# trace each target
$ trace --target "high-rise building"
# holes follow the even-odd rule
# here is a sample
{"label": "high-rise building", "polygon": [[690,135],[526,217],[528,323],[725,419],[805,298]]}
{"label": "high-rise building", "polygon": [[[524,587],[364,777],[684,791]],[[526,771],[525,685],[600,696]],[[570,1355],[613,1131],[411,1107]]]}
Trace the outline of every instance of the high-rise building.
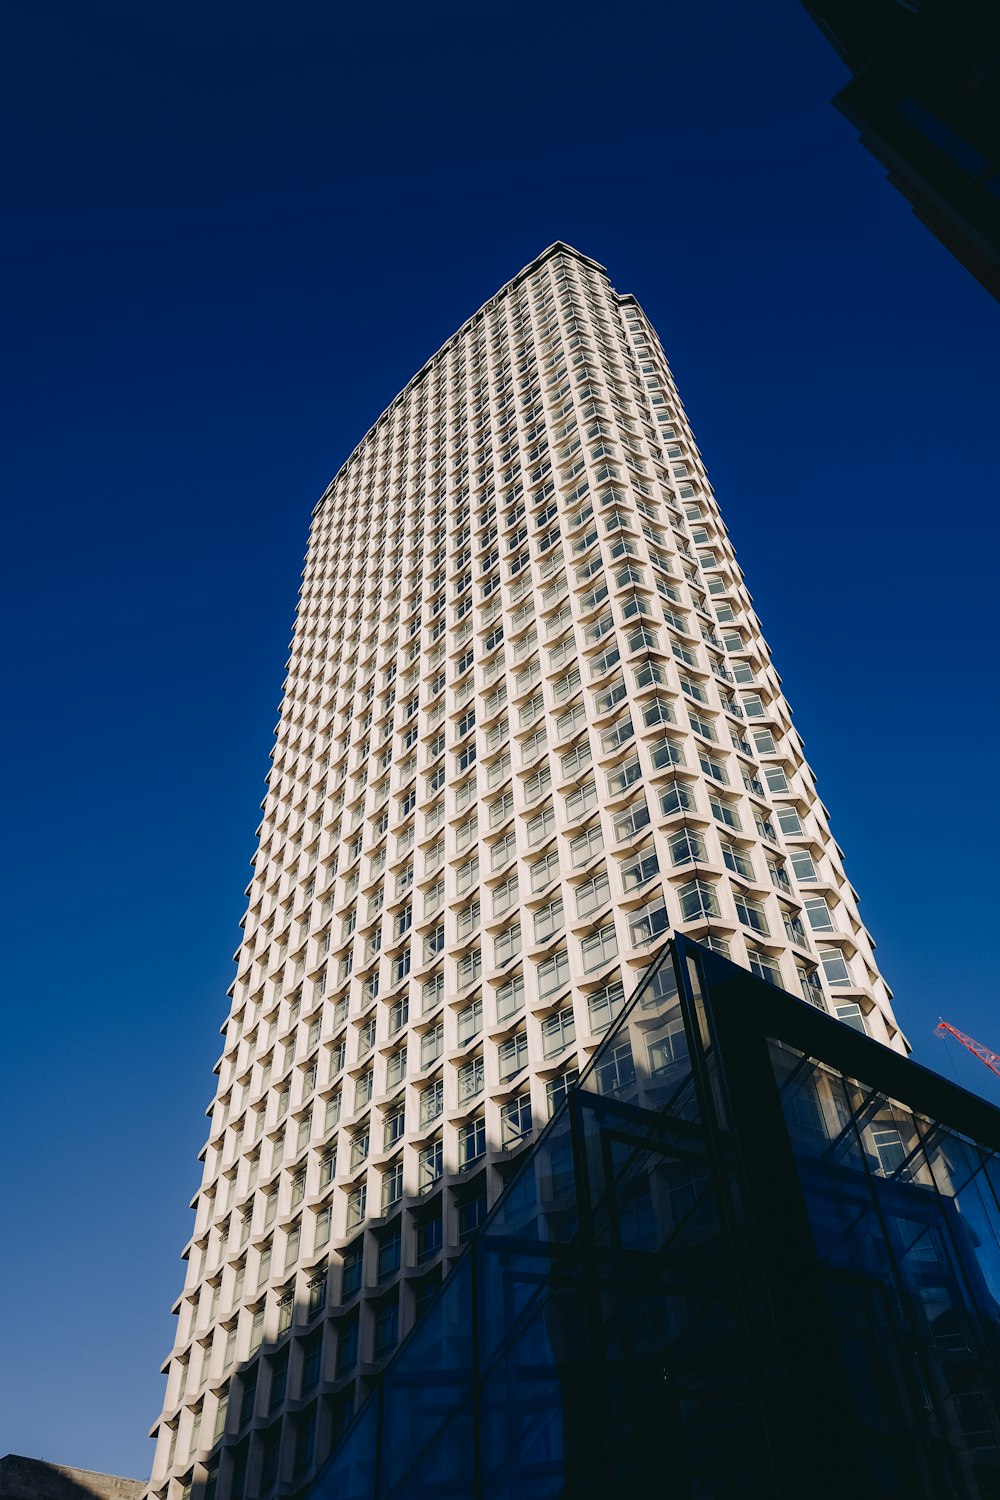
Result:
{"label": "high-rise building", "polygon": [[311,1478],[371,1383],[619,1013],[667,932],[682,931],[901,1053],[906,1047],[659,341],[634,298],[615,293],[600,265],[556,243],[506,285],[416,374],[350,456],[316,507],[219,1074],[164,1403],[149,1494],[165,1500],[203,1492],[223,1500],[294,1492]]}

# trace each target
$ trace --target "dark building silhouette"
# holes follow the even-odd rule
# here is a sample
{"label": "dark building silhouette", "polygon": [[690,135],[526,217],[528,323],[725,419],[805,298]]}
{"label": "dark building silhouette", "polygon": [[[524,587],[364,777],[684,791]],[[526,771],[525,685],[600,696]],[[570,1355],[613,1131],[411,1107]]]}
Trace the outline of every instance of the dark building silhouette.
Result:
{"label": "dark building silhouette", "polygon": [[915,214],[994,296],[1000,299],[1000,6],[973,0],[802,0],[806,8],[855,75],[833,102],[858,130],[863,144],[886,168],[891,183],[908,199]]}

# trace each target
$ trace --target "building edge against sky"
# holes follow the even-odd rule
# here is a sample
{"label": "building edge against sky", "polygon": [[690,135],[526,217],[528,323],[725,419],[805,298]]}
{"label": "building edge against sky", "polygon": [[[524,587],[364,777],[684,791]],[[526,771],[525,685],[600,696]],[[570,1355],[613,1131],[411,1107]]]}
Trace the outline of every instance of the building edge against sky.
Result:
{"label": "building edge against sky", "polygon": [[599,264],[557,242],[496,293],[407,384],[344,464],[315,510],[228,1019],[172,1353],[149,1493],[163,1500],[203,1493],[225,1500],[282,1493],[306,1482],[510,1175],[518,1157],[579,1075],[667,931],[681,930],[901,1052],[905,1043],[659,341],[633,296],[615,294]]}

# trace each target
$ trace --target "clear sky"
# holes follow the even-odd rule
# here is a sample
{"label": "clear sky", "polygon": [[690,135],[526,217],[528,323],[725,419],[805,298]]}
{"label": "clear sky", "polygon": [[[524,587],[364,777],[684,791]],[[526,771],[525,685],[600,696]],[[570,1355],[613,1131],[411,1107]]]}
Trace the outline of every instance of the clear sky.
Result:
{"label": "clear sky", "polygon": [[[412,373],[502,283],[557,237],[603,262],[617,287],[637,295],[663,339],[916,1057],[949,1072],[948,1050],[930,1036],[939,1013],[999,1049],[996,770],[997,342],[1000,308],[917,222],[829,102],[845,72],[796,0],[645,5],[326,5],[34,3],[8,7],[0,54],[4,309],[2,435],[8,718],[5,820],[4,1289],[0,1448],[145,1478],[178,1292],[220,1037],[311,507],[343,459]],[[961,1080],[1000,1102],[1000,1081],[959,1052]]]}

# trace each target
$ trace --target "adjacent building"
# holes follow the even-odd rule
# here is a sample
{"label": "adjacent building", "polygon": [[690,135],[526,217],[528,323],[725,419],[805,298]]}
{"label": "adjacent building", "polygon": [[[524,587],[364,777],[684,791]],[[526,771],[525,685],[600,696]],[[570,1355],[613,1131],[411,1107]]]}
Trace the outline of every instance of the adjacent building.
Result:
{"label": "adjacent building", "polygon": [[1000,293],[1000,10],[979,0],[803,0],[806,8],[850,68],[854,78],[835,97],[836,106],[855,126],[865,147],[885,166],[890,183],[910,202],[915,214],[995,298]]}
{"label": "adjacent building", "polygon": [[140,1481],[69,1466],[59,1465],[20,1455],[8,1454],[0,1458],[0,1500],[139,1500],[146,1486]]}
{"label": "adjacent building", "polygon": [[623,1010],[665,935],[682,931],[772,985],[781,986],[899,1054],[907,1048],[659,340],[634,298],[614,292],[601,265],[556,243],[501,289],[409,382],[350,456],[316,507],[223,1046],[183,1286],[149,1493],[158,1500],[238,1500],[297,1492],[309,1483],[398,1345]]}

